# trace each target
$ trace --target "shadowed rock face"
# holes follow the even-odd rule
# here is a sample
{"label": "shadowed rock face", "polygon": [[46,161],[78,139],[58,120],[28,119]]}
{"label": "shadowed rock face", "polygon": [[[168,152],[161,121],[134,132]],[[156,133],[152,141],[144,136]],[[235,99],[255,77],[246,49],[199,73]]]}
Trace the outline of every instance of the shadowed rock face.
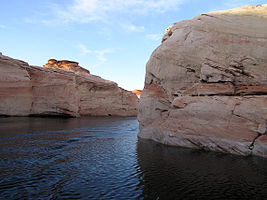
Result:
{"label": "shadowed rock face", "polygon": [[51,59],[47,61],[49,62],[42,67],[47,68],[56,68],[60,69],[74,72],[81,75],[86,75],[90,74],[89,70],[85,69],[80,66],[78,62],[64,60],[58,61],[54,59]]}
{"label": "shadowed rock face", "polygon": [[228,10],[199,15],[193,19],[175,23],[164,35],[162,44],[155,50],[147,64],[145,86],[140,99],[138,119],[140,123],[140,130],[139,137],[150,139],[166,144],[178,146],[217,151],[242,155],[255,155],[267,157],[267,137],[266,133],[267,115],[267,5],[259,6],[249,6]]}
{"label": "shadowed rock face", "polygon": [[137,112],[138,99],[136,95],[119,87],[115,82],[109,81],[87,73],[86,76],[70,71],[63,70],[55,68],[45,68],[34,66],[30,66],[25,62],[0,55],[0,115],[13,116],[74,116],[72,117],[89,115],[94,116],[135,116]]}

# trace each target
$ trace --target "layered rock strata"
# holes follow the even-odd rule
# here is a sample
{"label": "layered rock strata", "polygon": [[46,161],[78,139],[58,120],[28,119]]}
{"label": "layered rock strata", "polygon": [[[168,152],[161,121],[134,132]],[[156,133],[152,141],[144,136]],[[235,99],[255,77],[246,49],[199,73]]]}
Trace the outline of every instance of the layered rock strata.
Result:
{"label": "layered rock strata", "polygon": [[138,118],[140,123],[140,130],[139,137],[151,139],[164,144],[243,155],[254,155],[267,157],[267,33],[267,5],[252,5],[229,10],[199,15],[193,19],[180,22],[168,29],[162,40],[162,44],[154,51],[146,67],[145,87],[141,95]]}
{"label": "layered rock strata", "polygon": [[45,68],[34,66],[29,66],[28,63],[0,55],[0,115],[11,116],[85,116],[89,115],[94,116],[135,116],[137,112],[138,99],[136,95],[119,87],[115,82],[105,80],[97,76],[92,75],[88,73],[80,75],[80,72],[75,72],[53,68]]}

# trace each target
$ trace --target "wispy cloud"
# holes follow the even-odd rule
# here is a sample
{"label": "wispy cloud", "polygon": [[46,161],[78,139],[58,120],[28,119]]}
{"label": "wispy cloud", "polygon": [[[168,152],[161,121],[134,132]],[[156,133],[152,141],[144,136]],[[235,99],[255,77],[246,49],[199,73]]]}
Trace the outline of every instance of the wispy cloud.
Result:
{"label": "wispy cloud", "polygon": [[26,17],[28,18],[24,18],[24,22],[25,22],[29,24],[35,24],[39,23],[43,24],[47,26],[54,27],[58,25],[58,24],[57,20],[53,19],[54,20],[46,19],[42,19],[34,18]]}
{"label": "wispy cloud", "polygon": [[8,28],[4,25],[1,25],[0,23],[0,29],[5,29]]}
{"label": "wispy cloud", "polygon": [[92,54],[90,55],[95,55],[95,56],[97,60],[97,62],[94,67],[100,66],[101,65],[107,61],[106,56],[105,58],[105,54],[112,53],[114,52],[114,49],[110,49],[96,50],[92,50],[88,49],[85,45],[81,44],[77,46],[81,50],[81,54],[83,55],[87,55]]}
{"label": "wispy cloud", "polygon": [[122,27],[125,31],[130,32],[141,32],[145,31],[145,27],[143,26],[137,26],[133,24],[129,23],[131,24],[121,24]]}
{"label": "wispy cloud", "polygon": [[147,38],[154,41],[158,41],[162,39],[163,35],[164,34],[149,34],[148,33]]}
{"label": "wispy cloud", "polygon": [[51,8],[56,16],[58,18],[65,22],[69,22],[86,23],[94,21],[99,21],[108,22],[110,18],[115,15],[123,13],[129,15],[134,14],[145,15],[151,13],[151,12],[156,13],[163,13],[168,11],[177,9],[184,0],[72,0],[72,2],[64,7],[58,4],[52,4]]}

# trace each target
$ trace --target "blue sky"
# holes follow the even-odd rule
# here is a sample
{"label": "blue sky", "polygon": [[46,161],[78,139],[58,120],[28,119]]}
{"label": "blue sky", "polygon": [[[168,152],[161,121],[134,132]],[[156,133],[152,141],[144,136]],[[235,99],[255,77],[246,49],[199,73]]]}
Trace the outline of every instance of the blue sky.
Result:
{"label": "blue sky", "polygon": [[66,59],[79,62],[82,67],[89,69],[91,73],[116,82],[122,87],[129,90],[138,89],[142,89],[145,75],[145,65],[154,49],[160,45],[162,37],[166,28],[176,22],[186,19],[190,19],[199,14],[217,10],[222,10],[250,4],[267,4],[266,0],[171,0],[40,0],[0,0],[0,50],[4,55],[23,60],[32,65],[44,65],[48,59],[53,58],[60,60]]}

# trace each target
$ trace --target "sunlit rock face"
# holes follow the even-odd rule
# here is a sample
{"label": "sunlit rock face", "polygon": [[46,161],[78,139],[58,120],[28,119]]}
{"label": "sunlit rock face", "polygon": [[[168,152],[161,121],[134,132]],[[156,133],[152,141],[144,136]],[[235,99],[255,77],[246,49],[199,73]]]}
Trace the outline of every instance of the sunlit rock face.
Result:
{"label": "sunlit rock face", "polygon": [[32,83],[29,74],[27,70],[25,70],[28,66],[28,64],[22,61],[18,60],[14,60],[10,58],[4,56],[0,53],[0,115],[30,115],[31,105],[33,100],[32,89]]}
{"label": "sunlit rock face", "polygon": [[[106,80],[88,73],[82,75],[79,73],[52,67],[42,68],[44,67],[30,66],[25,62],[0,55],[0,115],[13,116],[71,116],[75,117],[80,116],[133,116],[137,115],[137,105],[139,100],[136,95],[131,92],[118,87],[118,85],[114,82]],[[80,67],[80,71],[84,69]]]}
{"label": "sunlit rock face", "polygon": [[89,70],[85,69],[78,65],[80,64],[77,62],[65,60],[58,61],[54,59],[51,59],[47,61],[49,62],[42,67],[47,68],[56,68],[60,69],[74,72],[81,75],[86,75],[90,74]]}
{"label": "sunlit rock face", "polygon": [[140,123],[140,130],[139,137],[150,139],[170,145],[216,151],[241,155],[254,155],[267,157],[267,139],[266,133],[267,113],[267,5],[249,6],[228,10],[199,15],[193,19],[176,23],[166,33],[163,38],[162,43],[153,53],[146,67],[146,73],[145,86],[140,99],[138,118]]}
{"label": "sunlit rock face", "polygon": [[131,92],[135,94],[136,94],[138,98],[140,98],[142,91],[143,90],[138,90],[136,89]]}

